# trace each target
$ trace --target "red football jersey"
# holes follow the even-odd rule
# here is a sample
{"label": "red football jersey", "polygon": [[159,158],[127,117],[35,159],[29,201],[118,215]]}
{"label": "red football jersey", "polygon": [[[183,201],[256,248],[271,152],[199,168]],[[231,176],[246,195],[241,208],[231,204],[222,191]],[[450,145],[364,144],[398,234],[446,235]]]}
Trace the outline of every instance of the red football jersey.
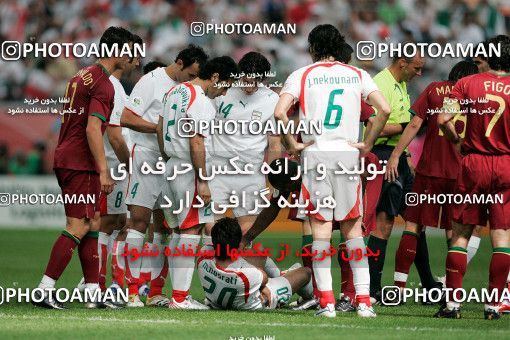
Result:
{"label": "red football jersey", "polygon": [[467,123],[464,141],[462,147],[463,153],[474,153],[494,155],[510,154],[510,76],[506,75],[499,75],[489,72],[477,74],[463,78],[457,82],[452,91],[450,97],[458,100],[461,104],[461,108],[466,111]]}
{"label": "red football jersey", "polygon": [[63,115],[58,144],[55,151],[54,162],[54,168],[61,168],[88,171],[97,171],[95,162],[89,146],[86,134],[86,129],[89,116],[95,116],[103,121],[102,128],[103,134],[113,108],[114,94],[114,88],[109,79],[109,73],[98,63],[80,70],[68,83],[65,96],[70,101],[64,105],[64,110],[72,111]]}
{"label": "red football jersey", "polygon": [[375,115],[375,109],[364,101],[362,99],[361,104],[361,108],[360,121],[362,122],[366,122],[374,113]]}
{"label": "red football jersey", "polygon": [[[412,113],[424,120],[427,124],[427,129],[421,156],[416,168],[416,172],[426,176],[452,179],[456,179],[461,160],[461,157],[454,144],[447,139],[439,128],[437,121],[438,115],[443,105],[444,98],[449,96],[454,85],[452,81],[442,81],[438,82],[432,82],[419,96],[410,109]],[[463,121],[458,121],[455,125],[458,133],[462,133],[464,126]]]}

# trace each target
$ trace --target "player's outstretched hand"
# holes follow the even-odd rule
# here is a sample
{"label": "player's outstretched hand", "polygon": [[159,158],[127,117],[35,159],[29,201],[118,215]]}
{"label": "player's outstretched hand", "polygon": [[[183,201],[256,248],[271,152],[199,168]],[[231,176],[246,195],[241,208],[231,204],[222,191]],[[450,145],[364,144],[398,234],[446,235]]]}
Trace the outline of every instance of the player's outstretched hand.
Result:
{"label": "player's outstretched hand", "polygon": [[100,178],[101,192],[107,195],[111,193],[113,190],[115,183],[115,182],[112,178],[109,171],[105,171],[100,173]]}
{"label": "player's outstretched hand", "polygon": [[294,143],[294,145],[290,146],[288,150],[288,152],[291,156],[298,157],[299,157],[302,151],[309,146],[315,143],[313,142],[315,141],[308,141],[310,142],[302,143]]}
{"label": "player's outstretched hand", "polygon": [[198,186],[198,196],[203,200],[205,205],[207,205],[210,203],[211,197],[211,193],[207,182],[205,181],[199,181]]}
{"label": "player's outstretched hand", "polygon": [[395,157],[391,156],[388,160],[386,167],[385,180],[392,182],[396,181],[399,175],[398,174],[399,157]]}
{"label": "player's outstretched hand", "polygon": [[371,148],[371,147],[364,142],[360,142],[356,143],[349,143],[350,145],[351,146],[358,149],[360,153],[360,158],[363,157],[370,152]]}

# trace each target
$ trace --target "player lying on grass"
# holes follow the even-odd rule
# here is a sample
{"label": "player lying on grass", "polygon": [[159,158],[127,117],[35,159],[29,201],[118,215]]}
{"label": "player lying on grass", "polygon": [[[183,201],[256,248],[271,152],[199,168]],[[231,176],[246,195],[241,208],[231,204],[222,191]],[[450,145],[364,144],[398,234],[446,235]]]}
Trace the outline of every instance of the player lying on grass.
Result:
{"label": "player lying on grass", "polygon": [[242,237],[242,230],[237,220],[232,218],[223,218],[216,222],[211,231],[212,243],[217,252],[214,257],[200,257],[197,264],[201,284],[205,292],[207,305],[214,309],[230,309],[243,310],[274,309],[289,302],[294,292],[308,299],[312,296],[313,292],[311,281],[311,271],[307,268],[299,268],[301,264],[296,264],[280,276],[271,278],[262,268],[266,259],[262,257],[240,257],[234,260],[229,255],[231,249],[239,249]]}

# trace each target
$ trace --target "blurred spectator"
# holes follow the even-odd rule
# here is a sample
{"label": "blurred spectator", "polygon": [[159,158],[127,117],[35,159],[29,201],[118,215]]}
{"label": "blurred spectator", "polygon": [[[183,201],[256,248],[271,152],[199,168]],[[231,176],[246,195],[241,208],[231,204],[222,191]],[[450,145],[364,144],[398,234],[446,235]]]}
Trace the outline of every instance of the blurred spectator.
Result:
{"label": "blurred spectator", "polygon": [[0,143],[0,175],[8,174],[9,157],[7,144],[3,143]]}
{"label": "blurred spectator", "polygon": [[21,150],[17,150],[14,155],[13,155],[9,161],[8,166],[8,172],[9,174],[18,175],[29,175],[30,173],[30,168],[28,164],[26,154]]}
{"label": "blurred spectator", "polygon": [[45,168],[44,161],[46,146],[44,142],[36,142],[33,149],[28,153],[27,158],[27,165],[29,174],[38,175],[45,173]]}
{"label": "blurred spectator", "polygon": [[377,10],[378,15],[381,20],[388,25],[391,26],[395,25],[406,17],[406,13],[404,9],[397,0],[388,0],[386,1],[382,1],[378,7]]}

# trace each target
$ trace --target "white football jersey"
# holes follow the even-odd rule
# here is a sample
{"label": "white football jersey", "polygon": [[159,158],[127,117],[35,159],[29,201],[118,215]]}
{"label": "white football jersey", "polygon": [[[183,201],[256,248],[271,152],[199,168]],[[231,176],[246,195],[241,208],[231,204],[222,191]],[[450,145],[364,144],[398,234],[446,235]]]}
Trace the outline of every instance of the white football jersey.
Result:
{"label": "white football jersey", "polygon": [[[174,80],[170,78],[166,72],[164,67],[160,67],[142,76],[136,84],[125,107],[143,119],[152,123],[157,124],[163,108],[162,100],[164,95],[171,88],[177,84]],[[134,131],[130,131],[131,139],[132,143],[154,150],[159,152],[159,148],[156,133],[152,134],[148,133],[142,133]]]}
{"label": "white football jersey", "polygon": [[226,268],[219,267],[214,258],[200,258],[197,265],[201,284],[205,292],[205,296],[209,303],[215,309],[224,309],[247,310],[262,309],[263,307],[260,297],[260,288],[262,283],[263,277],[261,270],[248,263],[244,258],[240,257]]}
{"label": "white football jersey", "polygon": [[[237,87],[229,89],[226,95],[215,98],[216,114],[216,120],[224,122],[229,121],[243,121],[248,122],[256,120],[260,121],[261,125],[271,124],[276,128],[274,117],[274,109],[278,101],[278,96],[275,92],[264,86],[259,88],[256,92],[251,95],[246,95],[241,88]],[[263,133],[257,134],[243,133],[239,125],[235,134],[214,134],[211,139],[212,143],[211,156],[217,158],[231,158],[239,156],[241,162],[255,164],[262,163],[264,159],[264,152],[267,146],[267,136]]]}
{"label": "white football jersey", "polygon": [[[163,118],[163,130],[164,148],[165,152],[168,156],[177,158],[191,164],[191,159],[189,142],[189,138],[181,135],[181,131],[177,131],[181,128],[179,121],[185,118],[192,120],[198,124],[199,121],[213,121],[215,114],[215,109],[213,103],[205,94],[202,87],[186,82],[173,87],[165,96],[163,109],[161,115]],[[201,135],[205,138],[206,151],[210,148],[209,136],[207,131],[200,131]]]}
{"label": "white football jersey", "polygon": [[337,157],[333,152],[352,151],[356,150],[347,143],[350,142],[357,142],[359,134],[361,99],[365,100],[371,92],[378,90],[377,86],[367,72],[358,68],[338,62],[317,62],[292,72],[286,81],[280,94],[287,93],[292,95],[295,101],[299,102],[299,109],[300,119],[309,122],[322,122],[322,132],[305,135],[301,135],[303,142],[315,141],[312,145],[304,150],[304,154],[309,159],[315,160],[315,162],[307,162],[312,169],[321,157],[326,165],[335,167],[334,161]]}
{"label": "white football jersey", "polygon": [[[122,85],[118,79],[112,75],[109,78],[113,85],[115,94],[114,95],[114,106],[110,117],[109,126],[120,126],[120,120],[124,107],[128,100],[128,98]],[[105,155],[109,163],[114,163],[118,162],[117,157],[109,141],[107,134],[105,133],[103,136],[105,151]],[[125,128],[122,128],[122,134],[127,145],[129,150],[131,145],[130,140],[129,133],[129,129]]]}

